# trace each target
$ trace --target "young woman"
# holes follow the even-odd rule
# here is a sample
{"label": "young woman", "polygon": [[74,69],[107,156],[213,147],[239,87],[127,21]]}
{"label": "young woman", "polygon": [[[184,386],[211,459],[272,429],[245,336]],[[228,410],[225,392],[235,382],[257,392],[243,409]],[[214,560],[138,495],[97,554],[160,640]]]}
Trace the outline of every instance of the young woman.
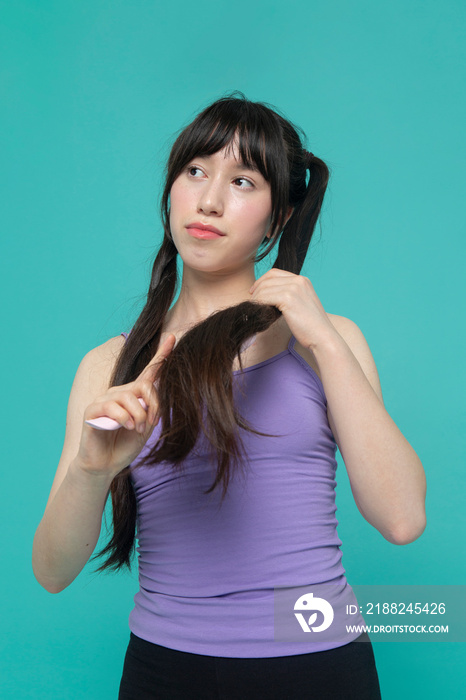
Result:
{"label": "young woman", "polygon": [[[120,686],[120,698],[242,698],[320,698],[379,699],[380,692],[371,644],[366,634],[339,635],[329,627],[323,635],[296,627],[299,638],[286,641],[274,626],[274,589],[299,590],[313,584],[334,584],[345,601],[352,594],[343,570],[335,517],[335,450],[340,448],[360,513],[390,541],[400,545],[418,538],[425,526],[425,478],[420,460],[385,410],[376,367],[363,334],[351,320],[325,312],[309,279],[299,275],[322,205],[329,175],[325,162],[306,150],[295,127],[270,107],[239,96],[222,98],[203,111],[177,138],[169,157],[162,203],[164,238],[154,263],[147,303],[131,331],[89,352],[81,362],[71,391],[64,448],[45,511],[34,539],[33,566],[38,582],[54,594],[69,586],[85,565],[98,542],[104,505],[111,490],[114,535],[99,556],[109,555],[99,570],[130,566],[137,524],[140,587],[130,619],[131,633]],[[275,247],[279,248],[273,268],[256,280],[255,263]],[[87,422],[103,416],[114,420],[118,430],[98,430]],[[178,255],[183,265],[182,282],[176,301]]]}

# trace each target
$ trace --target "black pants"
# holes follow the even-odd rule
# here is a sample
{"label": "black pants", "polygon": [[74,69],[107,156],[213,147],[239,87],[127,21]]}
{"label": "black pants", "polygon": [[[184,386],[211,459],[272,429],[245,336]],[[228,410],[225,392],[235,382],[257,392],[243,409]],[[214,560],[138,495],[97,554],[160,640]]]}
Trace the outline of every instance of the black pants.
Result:
{"label": "black pants", "polygon": [[355,641],[334,649],[313,653],[279,657],[257,658],[231,658],[200,655],[170,649],[143,640],[131,633],[125,658],[118,700],[380,700],[381,696],[372,645],[365,633],[360,638],[367,637],[367,642]]}

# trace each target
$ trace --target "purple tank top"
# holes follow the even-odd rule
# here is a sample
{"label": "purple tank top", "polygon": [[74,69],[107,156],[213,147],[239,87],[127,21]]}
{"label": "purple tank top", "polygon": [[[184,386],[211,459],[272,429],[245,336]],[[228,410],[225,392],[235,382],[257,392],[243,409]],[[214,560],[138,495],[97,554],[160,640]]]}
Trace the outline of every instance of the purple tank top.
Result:
{"label": "purple tank top", "polygon": [[[140,638],[172,649],[215,656],[238,657],[271,657],[306,653],[339,646],[355,639],[361,632],[346,635],[344,640],[327,635],[326,643],[314,635],[303,635],[302,641],[280,641],[274,638],[274,587],[292,588],[324,583],[336,584],[346,601],[357,603],[345,577],[335,514],[336,444],[328,423],[324,388],[318,376],[295,350],[293,337],[286,350],[267,360],[234,373],[234,394],[240,413],[253,427],[269,436],[244,433],[243,440],[247,461],[244,475],[233,473],[225,500],[221,505],[221,487],[207,495],[202,493],[212,485],[215,469],[206,457],[208,448],[201,438],[187,459],[182,472],[175,472],[170,464],[140,466],[131,473],[137,504],[137,523],[139,587],[129,619],[130,630]],[[157,438],[157,428],[133,466],[137,465]],[[350,623],[365,623],[359,616]]]}

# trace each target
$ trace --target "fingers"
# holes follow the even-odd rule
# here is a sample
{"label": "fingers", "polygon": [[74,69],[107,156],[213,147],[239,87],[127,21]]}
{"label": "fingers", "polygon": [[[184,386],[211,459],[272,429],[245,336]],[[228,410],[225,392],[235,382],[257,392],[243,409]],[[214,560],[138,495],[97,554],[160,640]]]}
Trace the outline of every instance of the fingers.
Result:
{"label": "fingers", "polygon": [[249,290],[251,294],[255,291],[255,289],[265,281],[273,280],[279,278],[287,278],[299,277],[299,276],[284,270],[273,268],[266,273],[257,279],[254,283]]}
{"label": "fingers", "polygon": [[[106,416],[100,416],[94,419],[86,419],[85,423],[96,429],[108,431],[113,431],[117,430],[122,427],[117,421],[113,419]],[[138,400],[141,404],[144,409],[147,410],[147,406],[142,398],[138,398]],[[131,420],[129,420],[125,427],[132,428],[134,426]]]}
{"label": "fingers", "polygon": [[[176,343],[176,338],[173,334],[169,334],[160,345],[155,357],[144,369],[135,381],[123,386],[111,387],[105,395],[96,399],[85,411],[84,420],[91,425],[94,419],[105,419],[102,429],[115,429],[122,426],[128,430],[135,430],[141,434],[145,434],[147,430],[152,430],[158,420],[158,397],[154,382],[160,369],[161,364],[171,351]],[[92,427],[101,427],[99,424]]]}
{"label": "fingers", "polygon": [[146,405],[146,419],[148,424],[152,427],[154,426],[158,418],[158,397],[156,389],[153,383],[149,381],[147,381],[141,384],[139,382],[134,389],[136,394],[140,394]]}
{"label": "fingers", "polygon": [[86,409],[84,417],[85,421],[104,416],[116,421],[120,426],[130,430],[136,429],[140,433],[145,432],[147,417],[147,413],[144,407],[139,400],[138,394],[142,395],[142,399],[148,404],[144,396],[149,396],[151,393],[147,390],[143,392],[142,387],[137,393],[129,389],[123,389],[120,387],[116,387],[109,390],[108,394],[98,399]]}
{"label": "fingers", "polygon": [[263,304],[269,304],[277,307],[281,312],[285,306],[292,303],[294,298],[293,290],[291,289],[289,285],[275,283],[268,285],[264,284],[257,288],[256,288],[252,295],[252,301]]}
{"label": "fingers", "polygon": [[272,269],[256,281],[249,290],[251,295],[252,295],[259,290],[270,289],[276,287],[277,289],[285,287],[298,290],[305,290],[314,289],[310,279],[302,275],[297,275],[281,270]]}
{"label": "fingers", "polygon": [[154,357],[146,367],[144,368],[139,376],[139,379],[147,380],[153,383],[155,380],[160,369],[162,363],[173,349],[176,343],[176,338],[174,334],[169,334],[159,345],[157,352]]}

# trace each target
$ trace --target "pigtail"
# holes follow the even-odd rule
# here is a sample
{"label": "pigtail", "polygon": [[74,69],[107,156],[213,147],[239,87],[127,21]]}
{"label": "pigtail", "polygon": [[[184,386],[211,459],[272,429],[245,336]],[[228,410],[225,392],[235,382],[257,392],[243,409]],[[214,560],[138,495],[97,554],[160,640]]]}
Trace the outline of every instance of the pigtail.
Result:
{"label": "pigtail", "polygon": [[171,239],[165,237],[154,262],[151,277],[146,303],[129,336],[117,363],[111,381],[111,386],[127,383],[136,379],[144,368],[156,354],[159,343],[164,320],[174,298],[177,282],[177,267],[176,263],[177,251],[175,246]]}
{"label": "pigtail", "polygon": [[329,169],[323,161],[310,153],[303,151],[303,158],[305,166],[309,169],[309,177],[304,197],[296,206],[292,215],[285,226],[278,247],[278,254],[273,267],[291,272],[295,274],[300,274],[321,209],[329,178]]}
{"label": "pigtail", "polygon": [[[115,386],[134,381],[157,352],[165,316],[174,298],[177,281],[177,250],[170,238],[165,237],[153,265],[149,289],[145,306],[130,333],[118,359],[109,386]],[[137,515],[137,504],[128,466],[119,473],[112,481],[110,489],[112,504],[113,534],[106,546],[91,559],[95,559],[109,554],[107,560],[95,571],[117,570],[125,566],[131,571],[131,561],[135,546],[135,534]]]}

